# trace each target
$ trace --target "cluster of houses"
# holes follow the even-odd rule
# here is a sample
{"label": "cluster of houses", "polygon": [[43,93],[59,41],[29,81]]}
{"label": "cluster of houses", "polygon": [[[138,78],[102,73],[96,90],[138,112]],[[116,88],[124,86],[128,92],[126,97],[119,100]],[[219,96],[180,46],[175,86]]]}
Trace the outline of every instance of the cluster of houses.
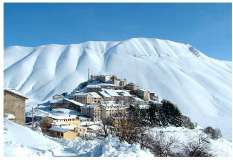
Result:
{"label": "cluster of houses", "polygon": [[[50,111],[46,116],[44,114],[43,117],[47,117],[49,124],[50,122],[49,128],[45,132],[50,136],[67,139],[68,140],[74,139],[78,136],[86,136],[95,133],[100,130],[101,120],[109,117],[119,119],[119,115],[128,116],[131,107],[138,108],[143,110],[149,108],[151,102],[161,105],[158,95],[147,90],[141,89],[137,85],[133,83],[128,83],[124,78],[123,80],[113,75],[91,75],[86,84],[82,87],[74,90],[69,94],[54,95],[52,100],[48,104]],[[11,107],[5,107],[3,108],[9,108],[3,111],[11,113],[17,116],[16,113],[9,110]],[[24,97],[19,97],[24,101],[27,99]],[[24,123],[22,118],[21,116],[20,122]],[[11,104],[15,107],[19,104]],[[68,114],[63,111],[69,111]],[[51,111],[58,111],[55,113]],[[9,93],[6,90],[5,93]],[[73,111],[73,114],[69,114]]]}

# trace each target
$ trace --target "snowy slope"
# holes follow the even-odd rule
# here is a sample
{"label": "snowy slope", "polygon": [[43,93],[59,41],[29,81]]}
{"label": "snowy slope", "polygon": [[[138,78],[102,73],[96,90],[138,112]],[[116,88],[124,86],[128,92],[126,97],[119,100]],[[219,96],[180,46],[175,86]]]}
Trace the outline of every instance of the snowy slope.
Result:
{"label": "snowy slope", "polygon": [[87,80],[87,71],[89,67],[93,74],[108,73],[115,74],[122,78],[126,78],[128,81],[135,82],[142,87],[156,92],[161,96],[170,100],[177,104],[183,113],[188,115],[195,121],[202,125],[203,127],[209,125],[220,128],[225,136],[231,139],[231,115],[232,111],[231,106],[231,79],[232,74],[231,67],[232,63],[218,60],[208,57],[188,44],[178,43],[166,40],[139,38],[135,38],[117,42],[105,42],[101,41],[95,42],[92,41],[79,44],[65,45],[45,45],[32,48],[13,46],[5,49],[5,68],[4,72],[5,78],[4,82],[6,88],[13,88],[22,92],[33,99],[41,100],[45,100],[51,97],[52,95],[66,91],[71,91],[81,82]]}
{"label": "snowy slope", "polygon": [[107,157],[116,156],[122,156],[127,157],[125,156],[143,157],[148,156],[152,157],[154,155],[147,150],[142,150],[139,145],[134,144],[122,143],[116,138],[108,137],[102,140],[96,139],[87,141],[79,138],[73,141],[67,141],[46,136],[44,136],[40,133],[32,130],[28,128],[17,124],[6,119],[4,121],[4,156],[26,157],[37,156],[53,156],[57,157],[72,156],[81,156],[85,157],[90,156],[109,156]]}
{"label": "snowy slope", "polygon": [[63,149],[63,147],[58,143],[49,139],[49,138],[43,136],[41,133],[35,132],[30,129],[23,126],[17,124],[6,119],[4,121],[4,155],[7,156],[39,156],[43,155],[48,156],[52,156],[52,152],[51,151],[60,153]]}
{"label": "snowy slope", "polygon": [[164,133],[164,135],[165,143],[170,141],[171,138],[175,139],[175,141],[174,145],[171,146],[171,150],[174,152],[178,152],[183,151],[184,146],[188,144],[188,143],[192,143],[195,144],[198,140],[199,137],[204,136],[202,137],[207,137],[207,139],[210,143],[208,151],[210,153],[214,156],[228,157],[232,157],[232,143],[229,141],[223,138],[220,138],[215,140],[208,138],[208,136],[202,132],[204,131],[199,127],[195,128],[196,129],[191,129],[180,127],[172,127],[160,128],[156,127],[154,128],[153,128],[148,132],[152,137],[157,138],[156,135],[162,133],[160,132]]}

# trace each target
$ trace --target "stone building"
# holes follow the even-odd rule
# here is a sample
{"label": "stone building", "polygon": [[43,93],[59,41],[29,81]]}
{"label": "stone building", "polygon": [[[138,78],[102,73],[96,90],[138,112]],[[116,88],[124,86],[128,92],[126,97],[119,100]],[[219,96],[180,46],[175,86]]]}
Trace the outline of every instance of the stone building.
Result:
{"label": "stone building", "polygon": [[77,134],[77,136],[81,137],[85,137],[87,134],[87,127],[79,126],[80,127],[76,127],[74,130]]}
{"label": "stone building", "polygon": [[77,137],[77,133],[70,129],[68,129],[60,127],[54,126],[56,127],[53,127],[49,128],[49,130],[48,135],[54,137],[60,138],[64,138],[66,140],[72,140],[76,138]]}
{"label": "stone building", "polygon": [[51,115],[49,116],[52,120],[52,124],[57,125],[64,125],[75,126],[79,126],[80,124],[80,120],[77,116],[73,115]]}
{"label": "stone building", "polygon": [[149,101],[150,99],[150,92],[148,90],[138,89],[136,93],[138,97],[146,101]]}
{"label": "stone building", "polygon": [[101,114],[102,118],[105,118],[119,116],[127,116],[128,114],[129,106],[120,104],[118,103],[113,102],[115,101],[106,101],[102,103],[101,106]]}
{"label": "stone building", "polygon": [[102,82],[107,82],[111,80],[112,75],[91,75],[91,80],[96,80]]}
{"label": "stone building", "polygon": [[125,78],[124,80],[120,80],[119,86],[120,85],[122,87],[126,86],[127,84],[127,80]]}
{"label": "stone building", "polygon": [[100,121],[101,119],[101,109],[99,105],[86,105],[82,107],[81,108],[81,114],[90,118],[91,118],[92,121]]}
{"label": "stone building", "polygon": [[152,92],[150,94],[150,100],[157,101],[159,101],[159,98],[157,94]]}
{"label": "stone building", "polygon": [[100,103],[100,101],[102,98],[98,93],[94,92],[89,92],[85,93],[78,93],[74,94],[74,100],[75,100],[83,104],[96,104]]}
{"label": "stone building", "polygon": [[14,121],[19,124],[22,124],[22,126],[25,122],[25,102],[27,98],[28,97],[26,97],[20,93],[14,90],[10,90],[6,89],[4,91],[4,114],[10,113],[11,114],[15,116]]}
{"label": "stone building", "polygon": [[117,85],[115,86],[120,86],[120,78],[119,80],[116,76],[112,76],[111,78],[112,82],[112,84]]}
{"label": "stone building", "polygon": [[139,88],[135,85],[137,84],[131,83],[130,83],[126,85],[125,86],[124,88],[128,90],[133,91],[137,90]]}
{"label": "stone building", "polygon": [[81,103],[71,99],[65,98],[61,98],[63,99],[57,99],[59,100],[56,99],[50,102],[50,107],[53,108],[66,108],[75,110],[80,111],[80,107],[84,105],[84,104]]}
{"label": "stone building", "polygon": [[112,76],[111,79],[112,80],[112,84],[118,87],[122,87],[123,88],[127,83],[126,79],[122,80],[122,79],[115,77],[117,76]]}

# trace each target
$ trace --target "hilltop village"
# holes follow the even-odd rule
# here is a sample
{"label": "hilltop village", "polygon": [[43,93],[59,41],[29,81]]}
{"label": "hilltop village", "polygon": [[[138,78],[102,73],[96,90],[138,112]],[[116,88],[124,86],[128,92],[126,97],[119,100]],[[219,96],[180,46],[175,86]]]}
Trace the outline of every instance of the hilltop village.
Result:
{"label": "hilltop village", "polygon": [[[72,139],[78,136],[84,136],[82,137],[98,134],[103,134],[102,124],[103,120],[110,118],[116,123],[121,118],[130,117],[130,110],[133,108],[138,108],[144,110],[149,108],[149,103],[153,103],[157,105],[161,105],[158,95],[154,93],[147,90],[142,89],[133,83],[128,83],[125,79],[123,80],[113,75],[92,75],[88,77],[88,81],[80,84],[77,88],[73,90],[70,94],[64,93],[60,95],[54,95],[52,101],[49,101],[47,105],[49,106],[51,111],[55,111],[60,112],[60,114],[51,114],[51,113],[47,116],[50,118],[51,126],[47,131],[45,127],[44,132],[46,132],[51,136],[61,137],[67,139]],[[68,110],[69,114],[66,114]],[[41,126],[42,130],[44,127]]]}
{"label": "hilltop village", "polygon": [[[141,88],[133,83],[128,83],[125,79],[121,79],[113,75],[91,75],[86,82],[81,83],[72,92],[68,93],[56,94],[48,101],[44,103],[33,105],[30,111],[26,110],[25,105],[28,98],[24,95],[15,90],[9,89],[4,89],[4,115],[6,119],[11,120],[19,124],[27,127],[53,139],[61,142],[73,140],[79,137],[82,140],[102,140],[109,136],[117,137],[120,141],[124,141],[130,144],[140,144],[140,148],[147,148],[157,156],[179,155],[182,154],[186,155],[193,154],[192,150],[185,152],[177,153],[173,152],[169,153],[171,145],[176,142],[171,139],[164,143],[165,133],[163,132],[156,133],[156,137],[151,137],[150,130],[157,129],[159,130],[171,127],[180,127],[192,130],[197,130],[201,133],[206,133],[211,139],[215,140],[222,137],[220,129],[215,129],[209,126],[204,129],[198,128],[196,123],[193,123],[190,118],[182,114],[176,105],[169,101],[161,98],[155,93]],[[212,154],[208,152],[209,142],[199,134],[198,146],[194,147],[195,155],[202,156],[211,156]],[[195,150],[201,146],[201,152]],[[157,147],[163,147],[160,151]],[[185,147],[190,148],[189,145]]]}

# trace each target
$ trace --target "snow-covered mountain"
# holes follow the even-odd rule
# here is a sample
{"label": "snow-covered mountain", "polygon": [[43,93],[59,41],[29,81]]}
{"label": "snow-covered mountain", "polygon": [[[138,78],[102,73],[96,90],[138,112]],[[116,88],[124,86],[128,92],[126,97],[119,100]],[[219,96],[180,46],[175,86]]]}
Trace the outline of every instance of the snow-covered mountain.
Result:
{"label": "snow-covered mountain", "polygon": [[13,88],[22,92],[33,99],[42,100],[46,100],[56,93],[61,93],[65,91],[72,91],[79,83],[87,80],[87,71],[89,67],[92,74],[115,74],[121,78],[125,78],[130,82],[134,82],[146,89],[154,91],[164,98],[168,99],[177,104],[183,113],[191,117],[192,120],[197,122],[204,127],[210,125],[221,129],[225,137],[231,139],[232,93],[231,89],[232,73],[231,67],[232,63],[229,61],[223,61],[210,58],[188,44],[178,43],[166,40],[142,38],[135,38],[123,41],[106,42],[100,41],[91,41],[79,44],[63,45],[58,45],[54,44],[35,47],[31,47],[13,46],[5,49],[5,53],[4,76],[5,74],[4,84],[6,88]]}

